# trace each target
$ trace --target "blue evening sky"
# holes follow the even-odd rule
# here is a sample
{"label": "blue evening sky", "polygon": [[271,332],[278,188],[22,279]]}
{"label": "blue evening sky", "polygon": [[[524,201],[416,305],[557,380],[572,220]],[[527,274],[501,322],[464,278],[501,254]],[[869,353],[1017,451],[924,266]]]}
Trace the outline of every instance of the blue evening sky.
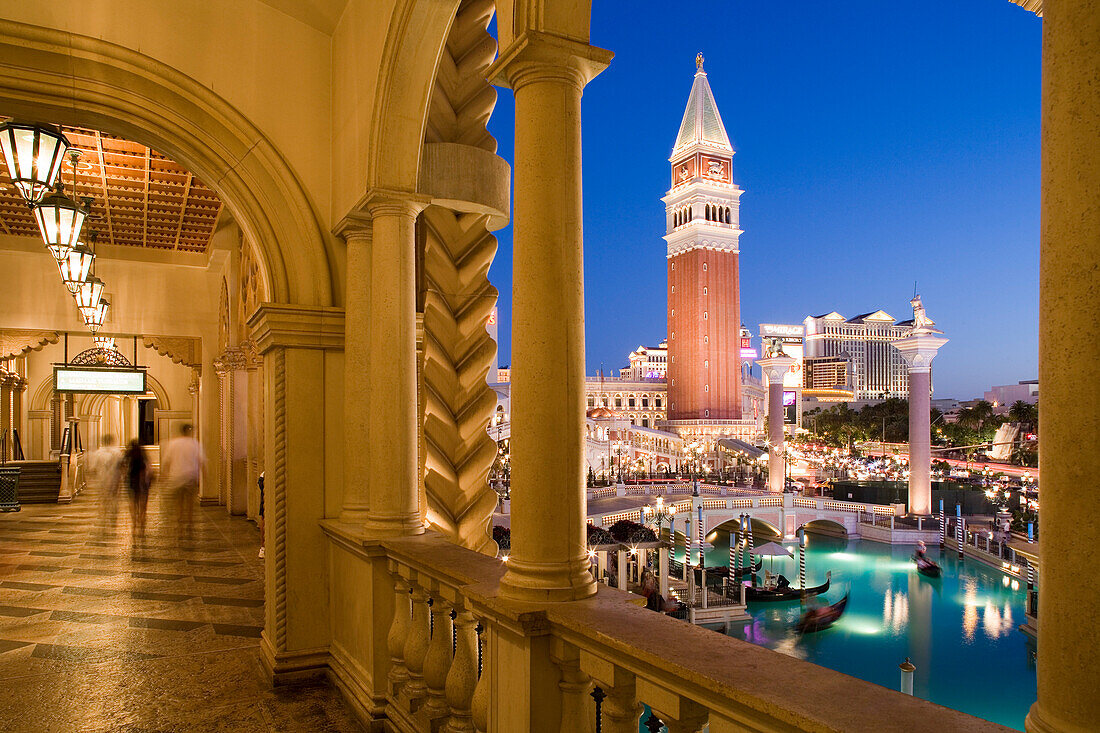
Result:
{"label": "blue evening sky", "polygon": [[[950,339],[935,362],[935,396],[971,399],[990,386],[1037,377],[1041,19],[1004,0],[926,1],[898,0],[766,3],[737,0],[701,0],[687,4],[594,0],[592,42],[617,53],[610,67],[586,88],[583,102],[586,326],[587,372],[622,367],[631,348],[660,341],[667,328],[663,196],[669,185],[668,157],[686,104],[698,51],[704,52],[706,71],[734,148],[735,181],[741,186],[741,319],[756,334],[760,322],[799,323],[808,315],[836,310],[847,317],[880,308],[900,319],[907,318],[915,279],[930,315]],[[500,364],[510,363],[511,232],[499,231],[500,249],[489,276],[500,291]],[[513,160],[513,99],[503,90],[489,130],[499,139],[501,156]]]}

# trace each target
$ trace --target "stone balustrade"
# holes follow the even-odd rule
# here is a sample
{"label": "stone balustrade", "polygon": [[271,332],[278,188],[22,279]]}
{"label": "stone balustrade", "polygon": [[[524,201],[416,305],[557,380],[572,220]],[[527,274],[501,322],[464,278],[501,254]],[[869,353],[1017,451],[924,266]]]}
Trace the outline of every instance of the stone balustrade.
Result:
{"label": "stone balustrade", "polygon": [[597,713],[607,733],[637,733],[644,703],[675,733],[698,731],[707,724],[711,733],[751,730],[866,730],[882,722],[876,711],[889,710],[891,730],[1007,730],[978,719],[646,610],[639,597],[601,585],[596,595],[578,602],[528,603],[501,599],[498,585],[506,567],[501,560],[461,548],[434,534],[378,540],[366,538],[347,525],[326,521],[322,525],[331,542],[332,571],[345,578],[356,577],[367,586],[333,595],[332,613],[358,618],[357,638],[334,638],[331,668],[338,685],[376,703],[367,713],[403,733],[500,733],[514,731],[595,732]]}

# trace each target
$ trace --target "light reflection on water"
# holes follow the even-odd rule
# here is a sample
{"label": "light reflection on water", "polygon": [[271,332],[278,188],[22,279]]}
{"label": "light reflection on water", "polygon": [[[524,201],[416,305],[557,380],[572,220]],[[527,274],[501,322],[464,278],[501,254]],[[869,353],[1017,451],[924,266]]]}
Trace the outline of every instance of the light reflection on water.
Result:
{"label": "light reflection on water", "polygon": [[[751,621],[727,630],[730,635],[894,689],[900,686],[899,664],[909,657],[915,666],[914,691],[919,697],[1021,730],[1027,712],[1036,697],[1033,643],[1017,628],[1024,620],[1025,594],[1020,584],[994,569],[972,561],[959,561],[954,553],[939,554],[938,548],[930,547],[930,555],[944,567],[944,578],[933,581],[917,574],[910,558],[914,548],[815,536],[807,540],[807,586],[823,583],[828,569],[834,577],[829,592],[817,598],[823,602],[834,602],[851,591],[846,614],[832,629],[800,638],[792,629],[801,614],[801,604],[750,604]],[[782,573],[797,585],[797,547],[793,558],[764,558],[764,567]],[[707,556],[708,566],[728,563],[728,538],[719,534]]]}

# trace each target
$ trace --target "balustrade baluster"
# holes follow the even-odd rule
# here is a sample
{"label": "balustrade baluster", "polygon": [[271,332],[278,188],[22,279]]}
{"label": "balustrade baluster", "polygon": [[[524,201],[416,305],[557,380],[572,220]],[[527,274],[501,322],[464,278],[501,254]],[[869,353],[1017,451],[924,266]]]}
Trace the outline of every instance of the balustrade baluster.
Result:
{"label": "balustrade baluster", "polygon": [[451,710],[451,717],[445,729],[446,733],[471,733],[475,730],[473,718],[472,703],[479,672],[478,641],[476,630],[476,620],[470,611],[456,609],[454,621],[454,655],[452,664],[446,678],[445,689],[446,701]]}
{"label": "balustrade baluster", "polygon": [[423,588],[412,582],[412,610],[410,626],[405,642],[404,649],[405,664],[408,671],[408,680],[404,688],[405,696],[410,700],[412,710],[419,708],[419,702],[428,692],[423,676],[424,662],[430,642],[430,624],[427,601],[428,597]]}
{"label": "balustrade baluster", "polygon": [[491,646],[489,642],[489,629],[486,621],[482,620],[477,627],[478,679],[471,702],[471,712],[474,725],[478,733],[485,733],[488,728],[488,714],[489,688],[491,675],[485,664],[491,652]]}
{"label": "balustrade baluster", "polygon": [[557,639],[552,644],[551,659],[558,668],[561,676],[558,686],[561,691],[561,706],[560,733],[594,733],[595,729],[592,706],[589,700],[589,693],[592,683],[590,676],[580,669],[579,656],[577,649]]}
{"label": "balustrade baluster", "polygon": [[442,717],[450,712],[445,695],[446,682],[452,659],[452,648],[453,634],[451,618],[451,605],[437,594],[432,599],[431,613],[432,635],[425,657],[423,673],[428,695],[424,707],[426,715],[430,718]]}
{"label": "balustrade baluster", "polygon": [[636,699],[634,682],[632,676],[629,681],[618,684],[607,692],[607,697],[604,701],[602,713],[603,726],[605,733],[638,733],[640,716],[642,711],[642,705]]}
{"label": "balustrade baluster", "polygon": [[387,647],[391,660],[391,666],[388,677],[391,695],[397,695],[408,678],[408,673],[404,660],[404,649],[411,619],[410,594],[409,584],[396,571],[396,564],[391,562],[391,573],[394,580],[394,591],[395,597],[394,614],[387,637]]}

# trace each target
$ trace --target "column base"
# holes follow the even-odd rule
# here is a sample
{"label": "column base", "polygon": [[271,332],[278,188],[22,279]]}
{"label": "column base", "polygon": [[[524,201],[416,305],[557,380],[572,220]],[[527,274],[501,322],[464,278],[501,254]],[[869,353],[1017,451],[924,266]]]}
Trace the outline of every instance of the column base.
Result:
{"label": "column base", "polygon": [[[369,535],[379,537],[393,537],[424,534],[425,528],[418,515],[414,514],[395,517],[381,517],[368,512],[365,520],[357,523],[362,525],[364,532]],[[340,521],[348,521],[343,519],[343,513]]]}
{"label": "column base", "polygon": [[532,563],[511,559],[508,564],[508,568],[500,583],[500,594],[502,598],[528,602],[564,602],[584,599],[595,595],[597,588],[596,583],[588,569],[589,564],[587,559],[575,560],[567,566]]}
{"label": "column base", "polygon": [[1071,721],[1053,720],[1043,714],[1037,701],[1031,707],[1025,721],[1025,732],[1030,733],[1086,733],[1095,728],[1075,725]]}
{"label": "column base", "polygon": [[276,686],[307,681],[326,676],[329,670],[330,656],[328,649],[323,648],[288,652],[277,652],[269,642],[266,631],[261,638],[260,653],[260,662],[266,677]]}

